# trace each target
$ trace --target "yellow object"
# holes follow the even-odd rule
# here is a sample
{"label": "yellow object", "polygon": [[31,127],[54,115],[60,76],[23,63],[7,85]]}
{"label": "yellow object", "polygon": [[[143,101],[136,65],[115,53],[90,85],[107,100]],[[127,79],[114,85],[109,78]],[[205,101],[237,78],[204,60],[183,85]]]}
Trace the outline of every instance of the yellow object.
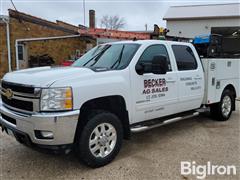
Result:
{"label": "yellow object", "polygon": [[72,92],[71,88],[67,88],[69,89],[66,89],[65,94],[65,98],[72,98]]}
{"label": "yellow object", "polygon": [[72,92],[71,88],[67,88],[69,89],[66,89],[65,94],[65,99],[66,97],[65,102],[65,109],[72,109],[73,107],[72,96]]}
{"label": "yellow object", "polygon": [[73,107],[72,99],[66,99],[65,102],[65,109],[72,109]]}
{"label": "yellow object", "polygon": [[162,34],[160,33],[164,33],[164,28],[162,27],[159,28],[159,33]]}

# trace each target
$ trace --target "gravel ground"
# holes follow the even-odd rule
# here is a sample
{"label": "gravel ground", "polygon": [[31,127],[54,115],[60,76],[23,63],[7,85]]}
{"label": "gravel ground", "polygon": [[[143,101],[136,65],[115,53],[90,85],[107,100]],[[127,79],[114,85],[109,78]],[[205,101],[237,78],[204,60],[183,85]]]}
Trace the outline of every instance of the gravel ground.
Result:
{"label": "gravel ground", "polygon": [[110,164],[104,167],[96,169],[91,169],[80,164],[73,154],[65,155],[57,155],[43,154],[28,148],[20,144],[10,137],[5,134],[0,132],[0,147],[1,151],[0,158],[0,180],[11,179],[125,179],[162,179],[164,180],[171,179],[175,180],[180,179],[196,179],[196,176],[182,176],[180,173],[180,161],[196,161],[197,164],[205,165],[210,160],[212,164],[225,165],[233,165],[237,166],[237,175],[233,176],[207,176],[207,179],[221,179],[225,180],[230,179],[240,179],[240,121],[239,102],[238,104],[238,110],[232,114],[231,120],[224,122],[218,122],[210,120],[207,116],[201,116],[189,119],[149,131],[133,135],[132,139],[123,143],[123,146],[117,158]]}

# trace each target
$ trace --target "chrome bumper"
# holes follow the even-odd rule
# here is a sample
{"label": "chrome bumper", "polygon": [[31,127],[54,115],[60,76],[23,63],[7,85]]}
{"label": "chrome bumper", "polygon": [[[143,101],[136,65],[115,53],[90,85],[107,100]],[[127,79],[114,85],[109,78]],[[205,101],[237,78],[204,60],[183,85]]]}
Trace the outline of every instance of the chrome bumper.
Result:
{"label": "chrome bumper", "polygon": [[[76,110],[68,112],[48,113],[39,113],[31,115],[24,114],[20,113],[10,110],[3,106],[0,101],[0,124],[4,125],[4,124],[14,130],[22,132],[28,135],[32,143],[42,145],[56,145],[71,144],[74,142],[74,138],[78,120],[80,111]],[[38,139],[35,135],[35,130],[46,131],[51,131],[53,134],[53,139]],[[12,123],[3,118],[1,114],[16,120],[16,124],[12,124]]]}

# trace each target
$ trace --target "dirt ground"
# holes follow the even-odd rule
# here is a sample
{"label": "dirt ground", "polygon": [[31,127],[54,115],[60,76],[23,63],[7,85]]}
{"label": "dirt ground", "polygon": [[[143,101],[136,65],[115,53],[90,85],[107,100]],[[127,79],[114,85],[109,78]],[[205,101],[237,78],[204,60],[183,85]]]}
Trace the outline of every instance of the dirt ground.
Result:
{"label": "dirt ground", "polygon": [[54,155],[41,153],[28,148],[20,144],[4,133],[0,132],[0,180],[12,179],[16,180],[23,179],[106,179],[159,179],[164,180],[171,179],[175,180],[180,179],[196,179],[196,176],[182,176],[180,173],[180,161],[196,161],[196,164],[202,165],[206,165],[207,161],[211,161],[212,164],[223,165],[233,165],[237,166],[237,175],[233,176],[207,176],[207,179],[221,179],[225,180],[232,179],[240,179],[240,107],[238,102],[238,107],[237,111],[233,113],[231,119],[226,122],[220,122],[214,121],[203,115],[198,117],[192,118],[146,132],[133,135],[130,141],[124,141],[122,149],[116,159],[110,164],[104,167],[96,169],[91,169],[81,164],[73,154],[65,155]]}

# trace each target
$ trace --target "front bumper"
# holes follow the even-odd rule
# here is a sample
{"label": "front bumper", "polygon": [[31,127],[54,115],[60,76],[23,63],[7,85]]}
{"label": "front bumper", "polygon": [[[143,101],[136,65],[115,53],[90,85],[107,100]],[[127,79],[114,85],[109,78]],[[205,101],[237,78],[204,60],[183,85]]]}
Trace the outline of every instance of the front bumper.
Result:
{"label": "front bumper", "polygon": [[[73,144],[79,116],[80,111],[78,110],[68,112],[48,113],[41,113],[30,115],[20,113],[10,110],[2,105],[0,104],[0,124],[4,127],[10,129],[17,134],[21,134],[27,138],[28,136],[30,143],[38,145],[54,146],[58,146],[68,144]],[[36,131],[49,131],[53,133],[53,139],[40,139],[36,137]]]}

